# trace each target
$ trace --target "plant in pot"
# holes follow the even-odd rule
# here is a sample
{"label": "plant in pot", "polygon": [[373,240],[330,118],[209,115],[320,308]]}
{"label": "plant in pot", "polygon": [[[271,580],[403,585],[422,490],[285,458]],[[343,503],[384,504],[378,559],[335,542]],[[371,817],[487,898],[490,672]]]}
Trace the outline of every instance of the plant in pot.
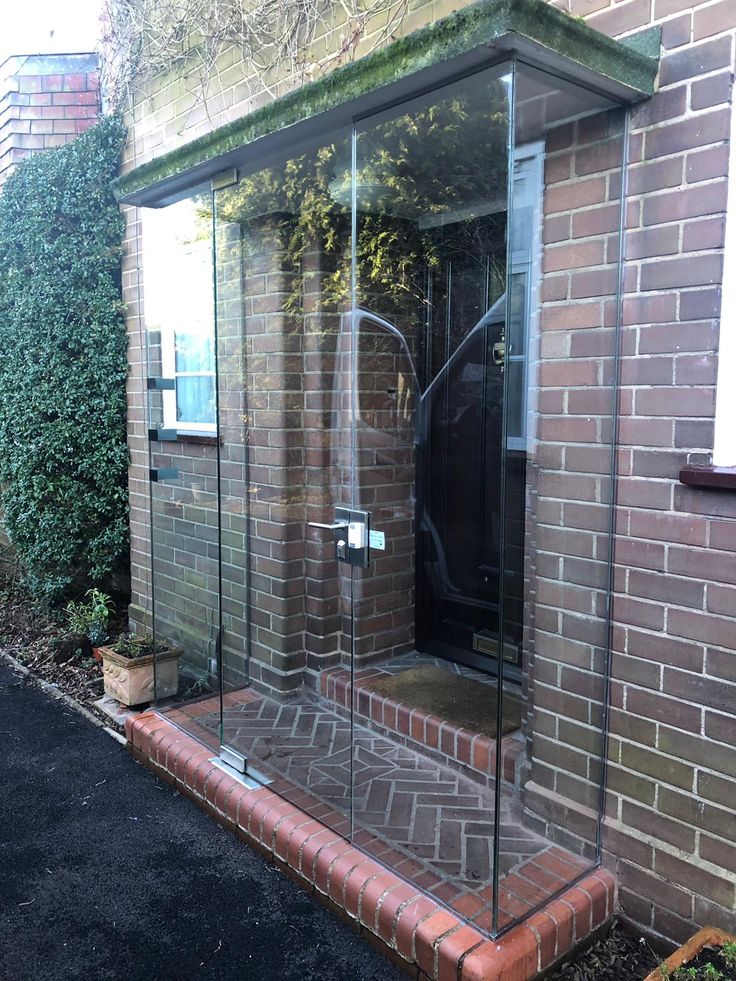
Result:
{"label": "plant in pot", "polygon": [[[103,664],[104,687],[106,693],[124,705],[133,706],[150,702],[156,694],[160,698],[174,696],[178,689],[178,659],[182,650],[159,643],[154,643],[152,635],[121,634],[112,644],[100,648]],[[154,659],[157,668],[154,680]]]}
{"label": "plant in pot", "polygon": [[74,634],[83,638],[91,649],[92,656],[101,663],[100,649],[108,639],[107,631],[111,614],[114,610],[114,604],[110,596],[96,588],[87,591],[83,601],[69,603],[65,611],[67,621],[70,631]]}
{"label": "plant in pot", "polygon": [[736,936],[713,927],[706,927],[698,931],[695,935],[648,975],[643,981],[731,981],[736,978]]}

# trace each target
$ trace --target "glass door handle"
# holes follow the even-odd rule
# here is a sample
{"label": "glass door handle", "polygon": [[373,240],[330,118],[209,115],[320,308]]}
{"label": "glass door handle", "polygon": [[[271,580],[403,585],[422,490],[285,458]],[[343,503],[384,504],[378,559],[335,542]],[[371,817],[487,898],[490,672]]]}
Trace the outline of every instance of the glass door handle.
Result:
{"label": "glass door handle", "polygon": [[369,541],[370,516],[367,511],[355,510],[339,505],[335,510],[335,520],[328,523],[307,521],[307,526],[327,530],[334,532],[335,558],[340,561],[353,566],[367,567],[369,565],[370,551]]}

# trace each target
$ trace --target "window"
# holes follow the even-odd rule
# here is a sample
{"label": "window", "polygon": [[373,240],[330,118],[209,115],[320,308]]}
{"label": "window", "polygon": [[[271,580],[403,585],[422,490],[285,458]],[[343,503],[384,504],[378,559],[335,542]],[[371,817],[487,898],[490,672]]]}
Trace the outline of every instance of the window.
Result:
{"label": "window", "polygon": [[203,331],[193,326],[175,329],[162,333],[162,364],[164,376],[175,380],[175,390],[164,392],[164,428],[177,429],[182,432],[214,432],[216,419],[215,357],[213,332]]}
{"label": "window", "polygon": [[148,376],[173,380],[175,387],[161,391],[158,425],[183,434],[214,434],[216,430],[216,391],[214,313],[212,278],[211,209],[209,196],[196,196],[159,210],[143,210],[144,308],[148,339]]}

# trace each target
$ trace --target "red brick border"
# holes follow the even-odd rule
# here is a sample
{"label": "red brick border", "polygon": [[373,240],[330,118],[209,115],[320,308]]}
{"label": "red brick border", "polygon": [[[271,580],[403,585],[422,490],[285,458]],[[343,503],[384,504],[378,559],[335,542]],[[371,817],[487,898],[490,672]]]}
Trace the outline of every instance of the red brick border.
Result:
{"label": "red brick border", "polygon": [[569,951],[573,945],[606,921],[614,909],[615,881],[607,870],[596,871],[495,942],[367,856],[343,838],[267,788],[249,789],[211,762],[212,751],[151,710],[125,721],[130,753],[201,806],[220,823],[237,834],[344,919],[412,976],[440,981],[526,981]]}

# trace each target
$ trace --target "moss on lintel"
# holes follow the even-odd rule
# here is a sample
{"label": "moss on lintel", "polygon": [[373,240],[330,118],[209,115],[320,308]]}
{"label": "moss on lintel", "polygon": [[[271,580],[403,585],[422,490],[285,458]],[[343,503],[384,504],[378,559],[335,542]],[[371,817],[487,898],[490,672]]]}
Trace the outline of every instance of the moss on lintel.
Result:
{"label": "moss on lintel", "polygon": [[621,44],[649,59],[658,66],[661,45],[662,25],[657,25],[621,39],[620,44]]}
{"label": "moss on lintel", "polygon": [[633,100],[652,94],[658,65],[658,49],[653,58],[648,49],[616,42],[541,0],[483,0],[461,9],[315,81],[309,83],[259,109],[138,167],[115,182],[115,192],[119,200],[130,198],[249,143],[343,105],[425,69],[473,52],[508,35],[518,35],[555,54],[559,58],[631,91]]}

